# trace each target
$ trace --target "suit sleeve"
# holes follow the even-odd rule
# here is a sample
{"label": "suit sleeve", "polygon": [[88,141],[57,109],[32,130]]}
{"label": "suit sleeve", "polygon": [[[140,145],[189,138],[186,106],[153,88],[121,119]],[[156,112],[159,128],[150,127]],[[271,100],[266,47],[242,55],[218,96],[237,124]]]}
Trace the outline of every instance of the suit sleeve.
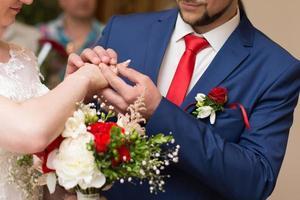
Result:
{"label": "suit sleeve", "polygon": [[146,126],[148,133],[155,133],[162,132],[167,133],[172,132],[177,142],[181,147],[179,157],[178,167],[197,178],[201,182],[228,199],[247,200],[266,199],[273,191],[285,152],[289,130],[292,124],[294,108],[297,104],[300,86],[300,65],[295,63],[282,73],[264,93],[257,103],[251,113],[250,118],[251,129],[242,132],[238,143],[231,143],[226,141],[213,131],[212,128],[179,108],[164,98]]}

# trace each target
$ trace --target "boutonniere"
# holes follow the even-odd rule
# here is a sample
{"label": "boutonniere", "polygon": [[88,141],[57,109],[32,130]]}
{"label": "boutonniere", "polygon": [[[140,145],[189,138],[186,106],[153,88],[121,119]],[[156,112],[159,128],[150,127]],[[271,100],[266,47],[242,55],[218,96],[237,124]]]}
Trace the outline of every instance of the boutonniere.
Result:
{"label": "boutonniere", "polygon": [[211,90],[207,96],[206,95],[202,93],[198,93],[196,97],[195,98],[197,102],[196,103],[196,109],[191,113],[193,114],[199,119],[203,119],[209,117],[210,117],[210,123],[214,125],[216,118],[216,114],[218,111],[222,111],[224,110],[224,106],[227,101],[228,97],[228,92],[226,88],[220,87],[216,87]]}
{"label": "boutonniere", "polygon": [[[216,116],[217,112],[222,111],[224,111],[224,107],[228,100],[228,91],[226,88],[222,87],[215,87],[206,95],[202,93],[198,93],[196,97],[195,96],[196,102],[196,103],[191,104],[184,110],[187,111],[190,107],[195,107],[192,113],[194,115],[199,119],[203,119],[209,117],[211,122],[209,123],[214,124],[216,120]],[[246,129],[250,129],[250,124],[246,109],[245,108],[242,104],[238,103],[232,103],[226,106],[230,108],[231,109],[240,109]]]}

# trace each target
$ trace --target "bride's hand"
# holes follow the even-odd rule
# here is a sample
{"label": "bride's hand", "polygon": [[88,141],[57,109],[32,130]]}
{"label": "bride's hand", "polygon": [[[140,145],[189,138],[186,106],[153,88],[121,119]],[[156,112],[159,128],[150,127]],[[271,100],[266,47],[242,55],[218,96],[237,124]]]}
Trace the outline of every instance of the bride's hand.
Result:
{"label": "bride's hand", "polygon": [[114,67],[117,63],[117,54],[114,50],[110,49],[105,50],[104,48],[100,46],[96,46],[96,47],[92,49],[88,48],[84,50],[80,56],[74,53],[70,54],[69,56],[65,75],[66,77],[71,74],[78,70],[80,68],[84,66],[84,63],[91,63],[97,65],[101,64],[99,63],[104,63],[108,65],[113,65]]}
{"label": "bride's hand", "polygon": [[69,76],[78,79],[84,79],[88,80],[89,84],[88,88],[88,92],[87,92],[90,97],[94,94],[95,94],[102,89],[108,87],[108,83],[104,76],[102,74],[100,69],[97,65],[85,63],[84,65],[75,72]]}

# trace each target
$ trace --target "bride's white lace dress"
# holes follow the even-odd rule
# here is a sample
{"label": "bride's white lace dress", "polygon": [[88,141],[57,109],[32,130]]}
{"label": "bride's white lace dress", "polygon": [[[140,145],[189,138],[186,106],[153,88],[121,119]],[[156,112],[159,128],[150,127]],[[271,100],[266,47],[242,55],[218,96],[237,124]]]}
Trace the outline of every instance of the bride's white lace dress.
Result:
{"label": "bride's white lace dress", "polygon": [[[37,64],[36,58],[32,52],[23,48],[10,44],[10,60],[6,63],[0,63],[0,95],[8,98],[11,100],[18,102],[24,101],[28,99],[42,95],[48,92],[47,87],[43,85],[40,81],[39,72]],[[24,188],[20,188],[18,184],[14,183],[11,183],[9,173],[12,169],[17,167],[15,165],[18,155],[15,153],[8,152],[0,148],[0,200],[17,200],[38,199],[39,193],[38,191],[29,197],[25,197]]]}

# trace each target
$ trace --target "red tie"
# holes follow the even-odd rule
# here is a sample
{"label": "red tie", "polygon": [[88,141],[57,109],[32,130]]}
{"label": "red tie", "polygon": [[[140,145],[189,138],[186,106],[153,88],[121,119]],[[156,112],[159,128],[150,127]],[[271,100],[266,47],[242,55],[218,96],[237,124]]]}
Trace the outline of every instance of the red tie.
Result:
{"label": "red tie", "polygon": [[196,59],[196,56],[199,51],[207,47],[209,44],[206,39],[190,34],[184,37],[186,48],[186,49],[180,60],[174,76],[167,94],[167,99],[179,106],[181,105],[187,93],[193,73]]}

